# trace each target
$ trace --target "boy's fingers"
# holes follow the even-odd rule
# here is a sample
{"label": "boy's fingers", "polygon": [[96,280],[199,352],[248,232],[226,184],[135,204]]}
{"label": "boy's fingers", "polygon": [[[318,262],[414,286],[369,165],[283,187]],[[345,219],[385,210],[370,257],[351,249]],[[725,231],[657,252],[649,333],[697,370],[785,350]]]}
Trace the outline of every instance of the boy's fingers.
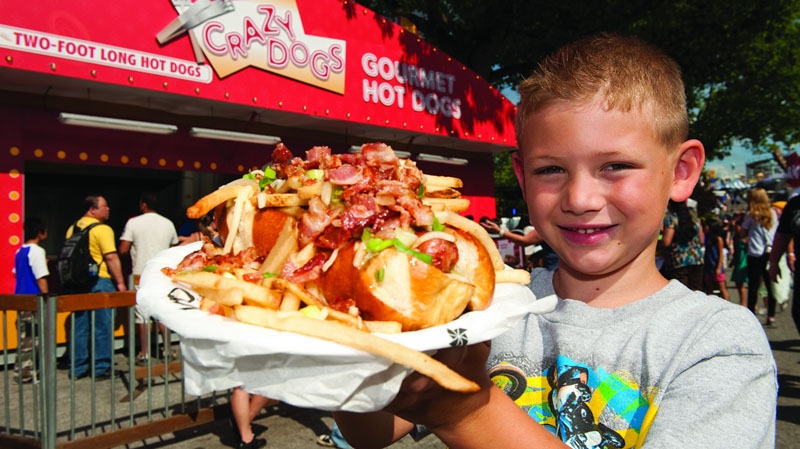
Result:
{"label": "boy's fingers", "polygon": [[[429,378],[416,372],[414,372],[404,379],[398,394],[386,410],[401,416],[415,415],[419,412],[419,408],[425,409],[434,401],[439,401],[443,395],[450,397],[453,393],[442,388],[435,382]],[[491,342],[483,342],[468,346],[447,348],[439,350],[433,357],[469,379],[477,381],[482,387],[489,383],[486,368],[486,361],[488,357]],[[469,396],[457,392],[454,396],[455,400]]]}

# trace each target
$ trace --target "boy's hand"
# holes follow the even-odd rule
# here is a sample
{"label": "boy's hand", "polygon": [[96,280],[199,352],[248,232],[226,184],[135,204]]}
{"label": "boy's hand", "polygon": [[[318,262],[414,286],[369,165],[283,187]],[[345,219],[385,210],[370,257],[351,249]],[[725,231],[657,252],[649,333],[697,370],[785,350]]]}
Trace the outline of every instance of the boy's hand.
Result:
{"label": "boy's hand", "polygon": [[424,425],[435,432],[439,428],[446,428],[455,426],[469,414],[488,402],[491,383],[486,368],[486,363],[490,347],[490,341],[467,346],[443,349],[436,353],[435,358],[469,379],[476,381],[482,387],[478,392],[469,394],[457,393],[444,389],[431,379],[417,373],[413,373],[405,379],[397,396],[385,409],[408,421]]}

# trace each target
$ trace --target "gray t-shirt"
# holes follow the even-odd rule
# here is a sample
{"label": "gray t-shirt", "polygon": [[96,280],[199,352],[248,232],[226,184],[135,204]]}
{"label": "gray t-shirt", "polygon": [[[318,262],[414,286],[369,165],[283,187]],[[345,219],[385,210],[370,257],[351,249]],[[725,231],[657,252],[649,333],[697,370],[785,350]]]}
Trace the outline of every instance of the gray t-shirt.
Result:
{"label": "gray t-shirt", "polygon": [[[739,448],[774,448],[777,393],[776,367],[766,335],[754,315],[745,308],[699,292],[693,292],[677,281],[671,281],[666,287],[650,296],[621,307],[609,309],[595,308],[578,301],[559,298],[555,311],[540,315],[529,315],[513,329],[493,340],[488,365],[493,381],[533,417],[573,448]],[[538,298],[553,294],[552,273],[538,268],[532,275],[531,289]]]}

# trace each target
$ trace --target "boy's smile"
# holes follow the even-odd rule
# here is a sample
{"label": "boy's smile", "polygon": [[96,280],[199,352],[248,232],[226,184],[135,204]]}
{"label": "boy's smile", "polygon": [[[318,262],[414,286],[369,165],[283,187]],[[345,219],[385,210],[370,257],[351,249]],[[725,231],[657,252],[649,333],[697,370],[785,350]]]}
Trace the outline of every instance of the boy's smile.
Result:
{"label": "boy's smile", "polygon": [[[673,183],[682,150],[667,150],[656,138],[652,127],[641,111],[623,112],[617,110],[605,111],[597,101],[585,106],[559,102],[547,106],[527,117],[520,145],[520,159],[515,162],[527,202],[532,223],[559,256],[559,269],[582,279],[605,276],[612,286],[617,274],[637,276],[642,280],[659,277],[654,264],[655,246],[668,200],[673,193]],[[648,262],[634,264],[637,259]]]}

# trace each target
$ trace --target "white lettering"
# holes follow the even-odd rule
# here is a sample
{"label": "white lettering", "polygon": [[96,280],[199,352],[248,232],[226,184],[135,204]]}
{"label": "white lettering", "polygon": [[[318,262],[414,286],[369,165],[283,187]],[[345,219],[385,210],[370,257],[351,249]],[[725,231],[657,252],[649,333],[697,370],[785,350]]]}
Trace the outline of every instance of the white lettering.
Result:
{"label": "white lettering", "polygon": [[374,54],[370,53],[366,53],[362,55],[362,68],[365,74],[370,77],[377,77],[378,73],[376,64],[377,58]]}
{"label": "white lettering", "polygon": [[363,87],[362,89],[364,102],[369,102],[378,103],[378,93],[377,91],[378,85],[377,81],[370,81],[364,78],[363,83]]}

